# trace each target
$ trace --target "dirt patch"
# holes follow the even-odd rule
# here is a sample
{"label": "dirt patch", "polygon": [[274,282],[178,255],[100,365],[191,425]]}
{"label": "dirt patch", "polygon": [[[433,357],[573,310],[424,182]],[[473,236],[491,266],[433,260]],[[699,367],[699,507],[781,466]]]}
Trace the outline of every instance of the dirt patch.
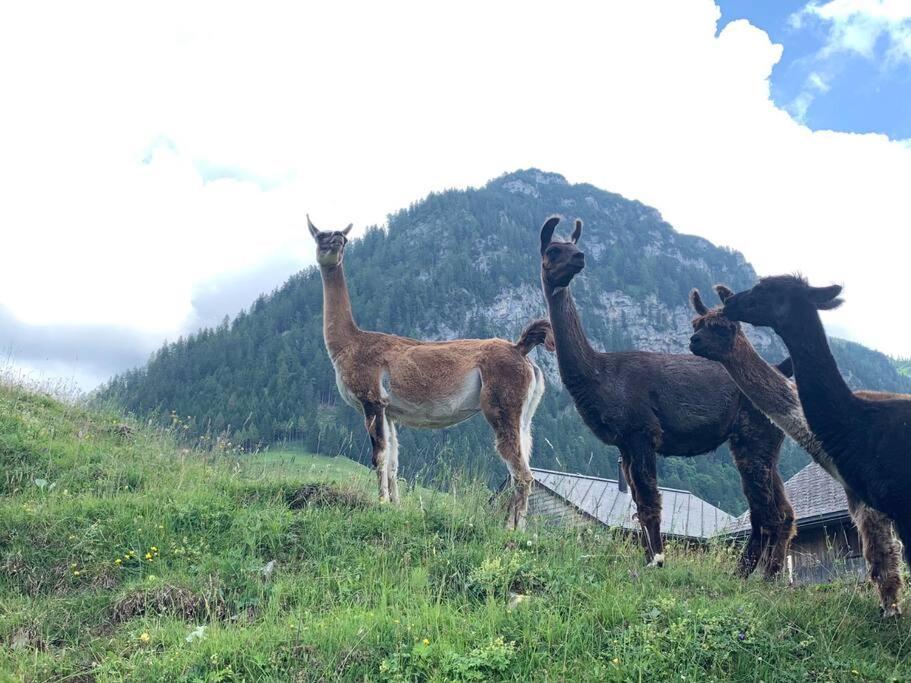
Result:
{"label": "dirt patch", "polygon": [[188,621],[215,620],[224,619],[227,609],[222,599],[209,597],[180,586],[163,585],[152,588],[137,590],[122,597],[114,604],[112,617],[114,622],[121,623],[138,616],[150,614],[176,616]]}
{"label": "dirt patch", "polygon": [[126,440],[130,439],[134,436],[135,430],[131,425],[124,423],[113,425],[110,430],[113,434]]}
{"label": "dirt patch", "polygon": [[324,483],[313,483],[304,485],[286,493],[285,498],[290,509],[300,509],[312,506],[339,507],[351,509],[361,509],[369,506],[369,503],[363,494],[358,491]]}

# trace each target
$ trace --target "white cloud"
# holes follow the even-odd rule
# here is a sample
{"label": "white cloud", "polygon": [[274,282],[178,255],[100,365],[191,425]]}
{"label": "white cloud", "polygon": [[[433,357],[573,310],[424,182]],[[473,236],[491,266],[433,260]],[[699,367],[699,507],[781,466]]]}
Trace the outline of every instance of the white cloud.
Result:
{"label": "white cloud", "polygon": [[[829,0],[824,2],[811,2],[789,17],[789,24],[796,30],[807,28],[807,19],[822,26],[826,33],[825,43],[810,59],[816,66],[829,72],[826,76],[815,70],[807,75],[801,91],[787,107],[799,122],[804,122],[809,108],[819,93],[827,93],[836,74],[844,67],[838,57],[845,54],[856,55],[868,60],[879,60],[880,69],[888,71],[911,61],[911,3],[907,0]],[[877,46],[885,45],[883,58],[877,51]]]}
{"label": "white cloud", "polygon": [[911,4],[906,0],[829,0],[821,3],[811,2],[792,18],[792,25],[799,28],[802,24],[802,16],[811,16],[823,22],[828,28],[827,42],[820,53],[825,56],[840,52],[853,52],[869,59],[874,58],[876,45],[883,38],[889,43],[887,63],[891,61],[911,60]]}
{"label": "white cloud", "polygon": [[0,273],[0,302],[24,323],[112,325],[172,339],[195,316],[194,292],[270,263],[312,263],[312,248],[302,224],[305,210],[321,225],[371,224],[433,190],[479,184],[508,170],[537,165],[656,206],[675,227],[742,250],[766,274],[800,269],[818,282],[844,281],[848,304],[829,317],[859,341],[896,353],[911,354],[911,317],[894,315],[890,298],[903,296],[909,237],[911,150],[882,136],[809,131],[770,101],[768,78],[783,49],[746,21],[733,22],[716,35],[719,11],[711,1],[643,1],[617,4],[513,2],[268,4],[247,10],[222,3],[158,5],[144,12],[120,3],[97,5],[7,3],[0,11],[0,189],[0,221],[7,258]]}

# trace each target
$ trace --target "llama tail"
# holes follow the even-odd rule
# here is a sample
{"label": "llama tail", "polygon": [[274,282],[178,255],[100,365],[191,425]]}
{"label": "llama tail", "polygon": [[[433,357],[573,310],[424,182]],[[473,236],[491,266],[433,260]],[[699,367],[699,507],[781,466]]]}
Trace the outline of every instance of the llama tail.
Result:
{"label": "llama tail", "polygon": [[553,352],[555,349],[555,345],[552,328],[548,319],[539,319],[531,322],[527,325],[520,336],[519,340],[515,343],[515,347],[523,356],[527,355],[538,345],[543,344],[547,350]]}

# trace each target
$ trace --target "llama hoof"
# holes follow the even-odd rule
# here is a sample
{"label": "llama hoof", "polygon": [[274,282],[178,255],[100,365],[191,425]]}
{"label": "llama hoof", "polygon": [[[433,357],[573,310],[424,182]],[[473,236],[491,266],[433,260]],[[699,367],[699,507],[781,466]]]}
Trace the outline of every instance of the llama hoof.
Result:
{"label": "llama hoof", "polygon": [[649,568],[660,568],[664,567],[665,557],[663,553],[657,553],[653,558],[646,566]]}
{"label": "llama hoof", "polygon": [[893,603],[892,605],[885,607],[880,608],[882,618],[887,619],[897,618],[901,617],[901,609],[897,603]]}

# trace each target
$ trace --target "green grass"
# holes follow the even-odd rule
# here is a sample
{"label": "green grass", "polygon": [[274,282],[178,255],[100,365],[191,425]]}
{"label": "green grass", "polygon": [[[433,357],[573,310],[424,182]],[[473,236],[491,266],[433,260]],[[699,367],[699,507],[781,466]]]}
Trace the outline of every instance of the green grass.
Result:
{"label": "green grass", "polygon": [[255,454],[244,459],[245,466],[251,469],[259,467],[268,470],[271,476],[279,476],[286,474],[297,476],[305,475],[322,480],[342,480],[350,478],[374,481],[375,477],[370,469],[343,456],[332,457],[289,450],[270,450]]}
{"label": "green grass", "polygon": [[[0,390],[0,680],[297,681],[343,680],[880,681],[911,679],[911,623],[880,621],[874,592],[867,586],[847,583],[808,589],[732,578],[735,552],[720,545],[704,553],[671,546],[668,568],[652,572],[643,568],[641,554],[629,541],[603,531],[534,529],[528,534],[506,533],[483,488],[458,482],[459,497],[406,486],[402,507],[375,504],[373,475],[360,465],[336,459],[286,453],[243,455],[184,451],[172,436],[135,425],[126,433],[117,414],[90,413],[14,387]],[[511,592],[529,597],[511,606]]]}

